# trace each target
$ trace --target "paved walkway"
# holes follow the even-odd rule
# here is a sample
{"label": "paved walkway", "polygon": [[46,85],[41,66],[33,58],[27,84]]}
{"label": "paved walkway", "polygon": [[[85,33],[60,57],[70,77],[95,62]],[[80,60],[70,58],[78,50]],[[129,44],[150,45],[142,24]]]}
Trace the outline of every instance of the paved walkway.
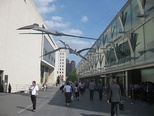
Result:
{"label": "paved walkway", "polygon": [[[0,116],[110,116],[110,104],[107,104],[106,99],[106,97],[103,98],[103,101],[99,101],[98,98],[98,94],[96,91],[94,101],[90,101],[89,98],[89,91],[87,90],[85,94],[82,96],[80,96],[80,101],[78,101],[74,100],[71,104],[69,108],[65,106],[64,97],[63,93],[60,92],[58,87],[54,87],[45,91],[40,91],[38,96],[37,99],[37,111],[35,112],[31,112],[32,107],[31,106],[30,96],[27,94],[16,94],[0,93]],[[121,116],[154,116],[154,105],[149,106],[145,103],[139,101],[135,101],[135,104],[129,104],[131,103],[128,99],[125,103],[125,106],[126,110],[120,112]]]}

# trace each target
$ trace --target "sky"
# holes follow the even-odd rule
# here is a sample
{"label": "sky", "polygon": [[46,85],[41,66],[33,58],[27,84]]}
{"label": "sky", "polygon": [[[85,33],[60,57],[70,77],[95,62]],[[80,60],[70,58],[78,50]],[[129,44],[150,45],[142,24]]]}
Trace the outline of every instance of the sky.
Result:
{"label": "sky", "polygon": [[[90,37],[98,39],[99,37],[110,23],[120,10],[127,1],[128,0],[34,0],[34,2],[44,21],[46,25],[49,30],[56,30],[63,33],[71,34]],[[85,48],[91,48],[95,41],[96,40],[91,40],[82,38],[62,37],[57,37],[53,36],[54,41],[56,42],[59,47],[60,47],[64,46],[58,41],[61,40],[63,41],[67,44],[72,48],[78,50]],[[70,61],[74,60],[77,64],[79,63],[81,59],[80,57],[73,54],[69,54],[67,51],[67,57]],[[87,51],[84,52],[80,54],[84,55],[83,56],[85,55]]]}

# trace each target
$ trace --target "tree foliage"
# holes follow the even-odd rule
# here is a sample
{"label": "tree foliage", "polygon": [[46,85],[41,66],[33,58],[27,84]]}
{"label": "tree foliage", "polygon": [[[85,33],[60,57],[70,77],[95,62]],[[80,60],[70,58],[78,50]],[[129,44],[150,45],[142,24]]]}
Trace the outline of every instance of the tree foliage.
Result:
{"label": "tree foliage", "polygon": [[69,75],[67,79],[67,80],[72,81],[76,81],[77,79],[76,74],[76,70],[73,70]]}

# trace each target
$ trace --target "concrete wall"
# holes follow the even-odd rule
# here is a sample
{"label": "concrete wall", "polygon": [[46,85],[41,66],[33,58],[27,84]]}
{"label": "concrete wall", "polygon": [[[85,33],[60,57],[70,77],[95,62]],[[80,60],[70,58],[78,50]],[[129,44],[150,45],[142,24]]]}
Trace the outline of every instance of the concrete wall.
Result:
{"label": "concrete wall", "polygon": [[34,4],[33,5],[33,0],[26,0],[26,2],[23,0],[1,0],[0,7],[0,37],[0,70],[4,70],[4,78],[6,74],[7,76],[8,74],[8,83],[10,83],[12,87],[12,91],[19,91],[21,88],[29,86],[34,79],[39,85],[40,81],[40,68],[41,64],[40,63],[41,59],[39,58],[41,55],[42,43],[42,35],[36,35],[20,34],[18,33],[25,32],[34,32],[31,30],[25,31],[21,31],[17,30],[17,28],[35,23],[37,23],[41,25],[43,24],[44,26],[44,23]]}

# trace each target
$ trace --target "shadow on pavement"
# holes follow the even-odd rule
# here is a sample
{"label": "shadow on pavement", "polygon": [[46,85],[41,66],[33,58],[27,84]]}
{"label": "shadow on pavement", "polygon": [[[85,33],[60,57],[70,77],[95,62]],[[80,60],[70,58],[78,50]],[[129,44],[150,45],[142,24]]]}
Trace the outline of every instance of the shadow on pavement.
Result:
{"label": "shadow on pavement", "polygon": [[[73,102],[71,103],[69,108],[82,110],[91,111],[99,112],[104,113],[110,113],[110,105],[106,103],[106,101],[105,97],[103,101],[99,101],[98,98],[97,92],[95,92],[95,97],[94,101],[90,101],[89,98],[89,91],[87,91],[82,97],[80,94],[80,99],[79,101],[75,100],[71,101]],[[65,99],[64,94],[60,91],[59,90],[51,100],[50,99],[49,105],[54,105],[63,107],[67,107],[65,105]],[[85,115],[87,114],[83,114],[83,116],[87,116],[90,114]],[[98,116],[96,115],[89,115],[92,116]]]}
{"label": "shadow on pavement", "polygon": [[25,107],[17,106],[17,108],[22,110],[23,109],[24,109],[28,111],[32,111],[32,109],[28,108],[28,109]]}
{"label": "shadow on pavement", "polygon": [[[111,104],[108,104],[106,100],[106,98],[104,95],[103,101],[99,101],[98,97],[98,93],[96,91],[95,94],[94,101],[90,101],[89,98],[89,92],[87,89],[86,92],[83,96],[81,95],[80,94],[80,99],[79,101],[75,100],[71,103],[69,108],[71,109],[75,109],[89,111],[89,114],[81,114],[84,116],[99,116],[99,114],[95,115],[95,113],[90,114],[90,111],[102,113],[102,116],[107,115],[105,114],[110,114],[110,112]],[[125,111],[120,111],[120,114],[123,116],[154,116],[154,105],[152,105],[150,106],[140,101],[139,101],[132,105],[130,100],[129,99],[124,102],[125,107]],[[60,91],[58,91],[53,98],[53,99],[50,100],[49,105],[53,105],[62,107],[66,107],[65,104],[65,99],[64,94]]]}
{"label": "shadow on pavement", "polygon": [[90,114],[83,114],[81,113],[82,116],[104,116],[106,115],[102,115]]}
{"label": "shadow on pavement", "polygon": [[[46,90],[48,91],[39,91],[39,96],[38,94],[37,98],[46,99],[52,99],[49,97],[43,97],[47,94],[51,94],[49,93],[55,92],[51,89]],[[15,94],[22,95],[23,96],[30,97],[32,96],[28,93],[12,93]]]}

